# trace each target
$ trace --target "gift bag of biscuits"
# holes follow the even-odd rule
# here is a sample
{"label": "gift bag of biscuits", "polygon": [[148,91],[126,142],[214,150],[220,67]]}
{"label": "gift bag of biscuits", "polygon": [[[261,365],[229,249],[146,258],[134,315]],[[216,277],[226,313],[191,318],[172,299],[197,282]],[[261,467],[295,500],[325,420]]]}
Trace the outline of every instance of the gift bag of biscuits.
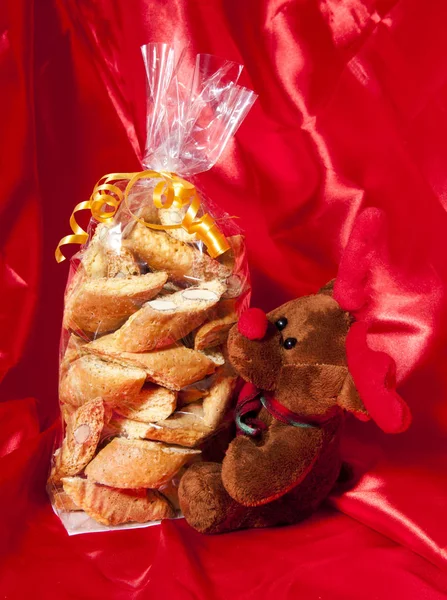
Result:
{"label": "gift bag of biscuits", "polygon": [[[193,462],[205,459],[210,452],[219,452],[228,437],[236,378],[226,357],[226,341],[229,330],[249,303],[250,287],[243,237],[235,219],[217,208],[193,183],[194,175],[212,168],[256,99],[254,92],[237,85],[242,66],[207,55],[197,55],[195,64],[177,56],[172,46],[158,42],[141,48],[147,76],[147,144],[141,173],[113,173],[103,176],[94,187],[91,198],[76,205],[70,220],[72,233],[62,239],[56,251],[56,260],[64,261],[64,244],[81,243],[80,251],[72,258],[65,295],[60,357],[59,392],[62,432],[52,458],[47,487],[53,507],[70,534],[119,528],[147,526],[178,515],[177,487],[184,472]],[[76,212],[89,208],[92,217],[86,232],[76,222]]]}

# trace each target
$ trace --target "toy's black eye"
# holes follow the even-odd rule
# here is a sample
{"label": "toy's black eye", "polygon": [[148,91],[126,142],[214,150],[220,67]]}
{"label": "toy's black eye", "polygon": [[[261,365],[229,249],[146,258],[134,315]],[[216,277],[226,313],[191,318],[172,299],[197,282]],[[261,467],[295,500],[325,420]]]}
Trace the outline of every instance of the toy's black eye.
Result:
{"label": "toy's black eye", "polygon": [[297,339],[295,338],[287,338],[284,342],[283,346],[284,346],[285,349],[291,349],[296,345],[297,341]]}
{"label": "toy's black eye", "polygon": [[287,326],[288,322],[287,318],[283,317],[280,317],[275,323],[275,325],[280,332],[282,330]]}

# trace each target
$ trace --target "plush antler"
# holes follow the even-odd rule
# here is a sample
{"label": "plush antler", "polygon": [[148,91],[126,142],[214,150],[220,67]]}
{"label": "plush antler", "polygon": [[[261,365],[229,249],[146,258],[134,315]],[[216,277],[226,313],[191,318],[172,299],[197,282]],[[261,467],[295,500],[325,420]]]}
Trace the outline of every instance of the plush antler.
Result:
{"label": "plush antler", "polygon": [[382,430],[387,433],[399,433],[407,429],[411,422],[411,414],[408,406],[395,389],[396,383],[395,375],[396,371],[396,366],[394,361],[388,354],[371,350],[367,344],[367,323],[359,322],[352,325],[347,337],[346,346],[349,369],[355,383],[358,392],[371,417]]}
{"label": "plush antler", "polygon": [[[388,433],[398,433],[407,429],[411,422],[411,414],[408,406],[395,389],[396,383],[395,377],[396,367],[394,360],[384,352],[377,352],[370,349],[367,343],[368,324],[359,320],[351,326],[346,342],[346,347],[348,366],[360,396],[371,417],[382,430]],[[339,271],[334,287],[333,297],[343,309],[355,315],[367,302],[366,285],[372,262],[377,247],[379,236],[383,230],[385,217],[383,212],[376,208],[367,208],[360,215],[356,221],[340,264]]]}

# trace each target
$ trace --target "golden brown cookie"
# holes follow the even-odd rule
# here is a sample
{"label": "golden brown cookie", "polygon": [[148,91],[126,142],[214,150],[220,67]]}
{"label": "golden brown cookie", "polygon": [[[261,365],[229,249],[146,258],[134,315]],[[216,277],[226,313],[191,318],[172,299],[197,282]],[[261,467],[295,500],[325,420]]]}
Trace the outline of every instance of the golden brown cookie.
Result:
{"label": "golden brown cookie", "polygon": [[62,486],[57,486],[53,484],[48,484],[48,492],[51,502],[52,506],[58,511],[63,512],[74,512],[82,510],[72,499],[64,490]]}
{"label": "golden brown cookie", "polygon": [[143,423],[118,417],[114,417],[109,424],[117,433],[133,438],[156,440],[170,444],[174,444],[191,448],[198,446],[203,440],[213,433],[213,429],[207,426],[204,421],[202,405],[197,403],[192,403],[182,408],[165,420],[154,423]]}
{"label": "golden brown cookie", "polygon": [[181,479],[184,473],[187,469],[189,465],[186,465],[180,469],[176,475],[169,481],[161,486],[158,490],[163,496],[167,498],[175,510],[180,510],[180,507],[178,495],[178,490]]}
{"label": "golden brown cookie", "polygon": [[154,180],[150,181],[146,180],[138,180],[132,187],[127,199],[127,203],[121,203],[120,208],[118,213],[122,221],[129,223],[129,227],[134,227],[134,221],[128,209],[135,215],[148,223],[155,224],[159,224],[160,222],[158,209],[153,202],[153,191],[156,184]]}
{"label": "golden brown cookie", "polygon": [[235,235],[233,236],[228,236],[226,239],[230,246],[230,249],[219,257],[218,260],[229,269],[233,272],[237,258],[241,256],[245,251],[245,240],[244,236],[240,235]]}
{"label": "golden brown cookie", "polygon": [[195,382],[214,372],[216,365],[204,354],[180,345],[145,353],[133,353],[121,351],[116,344],[113,333],[98,339],[84,347],[85,351],[99,356],[113,358],[124,364],[129,364],[139,367],[145,371],[149,380],[169,389],[178,390]]}
{"label": "golden brown cookie", "polygon": [[105,251],[105,255],[107,266],[107,272],[106,276],[109,278],[119,277],[124,278],[124,277],[137,276],[141,274],[140,268],[131,251],[128,248],[122,247],[118,251],[110,250]]}
{"label": "golden brown cookie", "polygon": [[188,334],[203,323],[226,289],[220,281],[210,281],[149,301],[126,321],[122,327],[114,334],[117,346],[123,350],[130,352],[145,352],[165,346],[171,345]]}
{"label": "golden brown cookie", "polygon": [[147,301],[156,296],[167,280],[167,273],[159,272],[138,276],[90,279],[84,278],[79,281],[77,285],[70,288],[67,294],[64,316],[64,327],[69,330],[86,332],[95,335],[115,330],[123,324],[128,317],[134,313]]}
{"label": "golden brown cookie", "polygon": [[197,451],[191,449],[171,447],[164,444],[138,439],[128,439],[120,437],[116,437],[99,452],[86,468],[85,472],[89,480],[113,487],[124,488],[157,488],[174,476],[177,472]]}
{"label": "golden brown cookie", "polygon": [[88,278],[94,279],[108,276],[107,275],[107,261],[105,255],[105,250],[110,230],[110,224],[100,223],[97,226],[93,235],[89,241],[88,246],[83,249],[81,253],[81,265],[79,273],[79,277],[85,274]]}
{"label": "golden brown cookie", "polygon": [[[186,204],[183,208],[178,208],[173,206],[167,209],[159,209],[158,212],[160,222],[164,225],[179,225],[183,220],[187,211],[188,207]],[[182,227],[175,229],[169,229],[166,233],[172,237],[180,241],[189,243],[197,241],[197,235],[194,233],[189,233]]]}
{"label": "golden brown cookie", "polygon": [[101,524],[112,526],[132,522],[142,523],[175,517],[175,512],[167,499],[161,494],[154,490],[139,489],[135,490],[118,489],[94,483],[87,479],[77,478],[64,478],[63,483],[65,493],[91,517]]}
{"label": "golden brown cookie", "polygon": [[71,334],[69,338],[68,343],[61,361],[60,365],[59,376],[61,380],[66,373],[71,364],[79,358],[82,354],[82,348],[87,342],[83,340],[79,337],[73,334]]}
{"label": "golden brown cookie", "polygon": [[146,380],[146,373],[144,369],[134,366],[121,364],[115,361],[92,355],[84,355],[73,362],[61,379],[59,392],[61,403],[77,407],[94,398],[100,397],[107,402],[113,404],[124,401],[128,398],[137,396]]}
{"label": "golden brown cookie", "polygon": [[217,318],[205,323],[196,331],[194,339],[194,348],[197,350],[202,350],[220,345],[226,341],[229,331],[236,321],[237,323],[238,317],[235,312],[223,317]]}
{"label": "golden brown cookie", "polygon": [[104,407],[101,399],[95,399],[85,404],[71,415],[68,421],[66,433],[61,448],[56,451],[54,455],[54,462],[50,478],[51,482],[56,484],[60,482],[63,477],[75,475],[82,471],[92,458],[96,450],[104,424]]}
{"label": "golden brown cookie", "polygon": [[175,411],[177,396],[177,392],[155,385],[150,385],[143,388],[137,396],[131,397],[126,400],[124,399],[114,407],[115,412],[123,416],[136,421],[151,422],[155,422],[167,418]]}
{"label": "golden brown cookie", "polygon": [[122,236],[120,226],[114,226],[105,223],[97,224],[95,232],[87,247],[82,251],[81,260],[80,275],[85,275],[89,278],[93,279],[107,277],[126,277],[132,275],[140,275],[140,268],[131,251],[123,246],[121,242]]}
{"label": "golden brown cookie", "polygon": [[65,403],[62,401],[60,401],[60,407],[64,423],[66,424],[70,421],[69,420],[78,407]]}
{"label": "golden brown cookie", "polygon": [[125,243],[139,259],[145,262],[154,270],[163,270],[167,272],[170,279],[180,283],[195,283],[202,280],[225,279],[231,274],[231,270],[217,261],[212,259],[208,254],[200,252],[193,246],[177,240],[163,232],[152,230],[138,222],[132,229]]}
{"label": "golden brown cookie", "polygon": [[194,403],[202,399],[208,392],[209,390],[191,386],[179,391],[178,396],[178,407],[184,406],[188,404]]}
{"label": "golden brown cookie", "polygon": [[212,348],[207,348],[201,351],[201,352],[211,360],[213,361],[216,366],[221,366],[225,363],[225,359],[220,347],[214,347]]}
{"label": "golden brown cookie", "polygon": [[216,429],[220,424],[231,405],[233,393],[236,386],[237,378],[236,374],[232,373],[225,365],[216,371],[213,383],[209,389],[208,394],[204,397],[202,405],[203,409],[203,415],[204,423],[209,427]]}

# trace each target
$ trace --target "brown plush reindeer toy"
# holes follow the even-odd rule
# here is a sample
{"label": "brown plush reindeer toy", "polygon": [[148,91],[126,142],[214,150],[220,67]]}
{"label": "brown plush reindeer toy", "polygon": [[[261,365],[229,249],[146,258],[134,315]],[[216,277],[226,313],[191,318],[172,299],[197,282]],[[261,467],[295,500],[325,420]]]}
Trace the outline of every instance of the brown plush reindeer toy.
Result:
{"label": "brown plush reindeer toy", "polygon": [[399,432],[407,428],[411,420],[408,407],[395,391],[395,364],[388,355],[370,350],[366,344],[367,323],[355,321],[353,313],[365,304],[364,280],[369,270],[374,246],[382,227],[383,215],[378,209],[365,209],[357,220],[340,267],[335,285],[329,284],[317,294],[291,301],[266,315],[258,309],[249,309],[229,333],[228,352],[233,366],[245,382],[235,412],[238,435],[230,444],[222,463],[198,463],[191,466],[182,478],[179,491],[181,508],[189,524],[200,532],[216,533],[245,528],[295,523],[312,513],[331,491],[339,476],[341,465],[340,442],[346,410],[362,420],[371,418],[386,432]]}

